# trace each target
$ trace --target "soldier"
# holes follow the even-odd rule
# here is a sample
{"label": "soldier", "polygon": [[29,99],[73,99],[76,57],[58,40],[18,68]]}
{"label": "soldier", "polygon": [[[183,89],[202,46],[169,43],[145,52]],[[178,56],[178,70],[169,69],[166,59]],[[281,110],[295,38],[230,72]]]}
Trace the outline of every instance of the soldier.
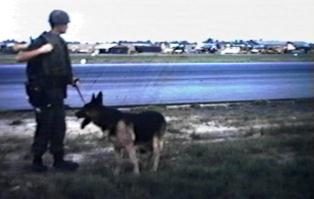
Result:
{"label": "soldier", "polygon": [[58,170],[67,171],[75,171],[79,166],[77,163],[64,160],[64,140],[66,128],[65,121],[65,115],[64,100],[67,95],[67,85],[71,84],[75,87],[76,83],[73,77],[71,64],[66,43],[59,35],[66,33],[70,20],[68,14],[61,10],[53,10],[49,16],[49,22],[52,29],[48,32],[44,32],[25,49],[18,54],[16,58],[18,62],[27,62],[27,67],[26,71],[27,75],[26,91],[29,97],[29,101],[35,110],[35,115],[37,124],[32,147],[33,159],[32,170],[39,172],[47,171],[47,166],[43,165],[42,157],[48,148],[54,159],[53,167]]}

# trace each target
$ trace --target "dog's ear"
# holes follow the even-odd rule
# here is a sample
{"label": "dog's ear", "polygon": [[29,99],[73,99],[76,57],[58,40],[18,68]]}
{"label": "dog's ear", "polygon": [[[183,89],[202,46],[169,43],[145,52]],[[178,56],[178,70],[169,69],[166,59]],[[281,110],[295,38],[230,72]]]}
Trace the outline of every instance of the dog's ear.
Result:
{"label": "dog's ear", "polygon": [[96,98],[96,102],[98,105],[102,105],[103,103],[103,96],[102,92],[99,92]]}
{"label": "dog's ear", "polygon": [[95,99],[95,94],[93,94],[91,100],[91,102],[94,102],[96,98]]}

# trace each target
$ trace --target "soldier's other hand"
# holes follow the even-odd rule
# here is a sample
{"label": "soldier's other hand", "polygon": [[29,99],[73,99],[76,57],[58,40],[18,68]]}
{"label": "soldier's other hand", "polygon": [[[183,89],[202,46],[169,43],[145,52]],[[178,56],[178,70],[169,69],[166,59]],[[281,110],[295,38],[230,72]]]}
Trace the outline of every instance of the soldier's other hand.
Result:
{"label": "soldier's other hand", "polygon": [[17,52],[27,49],[29,44],[25,43],[26,44],[15,44],[12,48],[13,51],[16,52]]}
{"label": "soldier's other hand", "polygon": [[43,54],[51,52],[53,49],[53,45],[49,43],[46,44],[42,46],[38,49],[41,54]]}

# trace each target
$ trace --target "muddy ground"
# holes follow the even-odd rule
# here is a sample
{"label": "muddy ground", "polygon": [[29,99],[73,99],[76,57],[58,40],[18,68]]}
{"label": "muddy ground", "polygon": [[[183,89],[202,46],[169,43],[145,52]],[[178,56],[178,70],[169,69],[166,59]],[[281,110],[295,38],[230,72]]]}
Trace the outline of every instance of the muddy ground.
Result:
{"label": "muddy ground", "polygon": [[[160,111],[164,114],[168,123],[168,132],[166,136],[165,153],[161,161],[168,161],[168,163],[161,163],[161,169],[169,167],[172,161],[176,161],[178,155],[189,146],[196,144],[203,144],[210,145],[220,143],[226,143],[243,140],[257,139],[272,135],[272,139],[276,139],[276,136],[283,135],[280,139],[282,139],[290,134],[284,134],[292,129],[301,129],[307,132],[308,139],[313,143],[314,136],[312,132],[314,128],[314,99],[308,99],[306,100],[265,101],[207,104],[198,105],[168,106],[164,107],[160,106],[142,107],[123,109],[123,110],[136,112],[147,109]],[[29,173],[29,167],[31,160],[30,148],[35,127],[34,116],[32,112],[2,112],[0,115],[0,165],[1,169],[0,174],[1,179],[0,183],[4,196],[10,196],[12,193],[27,189],[27,186],[33,186],[31,182],[20,182],[16,176],[21,175],[25,177],[25,173]],[[109,173],[113,163],[113,148],[99,128],[90,123],[84,130],[80,130],[80,121],[74,117],[75,110],[69,110],[67,113],[67,129],[66,148],[67,154],[66,158],[79,162],[81,164],[80,171],[83,172],[89,170],[91,164],[97,164],[101,163],[103,167],[108,169]],[[283,162],[291,160],[295,154],[291,151],[284,154],[276,153],[276,159]],[[52,161],[50,156],[46,154],[45,159],[46,164],[51,164]]]}

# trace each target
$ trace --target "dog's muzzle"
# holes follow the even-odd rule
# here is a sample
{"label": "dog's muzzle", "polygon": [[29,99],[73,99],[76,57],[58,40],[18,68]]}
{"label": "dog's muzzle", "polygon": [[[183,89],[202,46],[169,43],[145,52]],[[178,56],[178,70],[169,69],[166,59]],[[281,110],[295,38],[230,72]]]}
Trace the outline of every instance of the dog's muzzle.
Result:
{"label": "dog's muzzle", "polygon": [[87,114],[83,111],[77,111],[75,114],[76,117],[78,118],[82,118],[87,117]]}

